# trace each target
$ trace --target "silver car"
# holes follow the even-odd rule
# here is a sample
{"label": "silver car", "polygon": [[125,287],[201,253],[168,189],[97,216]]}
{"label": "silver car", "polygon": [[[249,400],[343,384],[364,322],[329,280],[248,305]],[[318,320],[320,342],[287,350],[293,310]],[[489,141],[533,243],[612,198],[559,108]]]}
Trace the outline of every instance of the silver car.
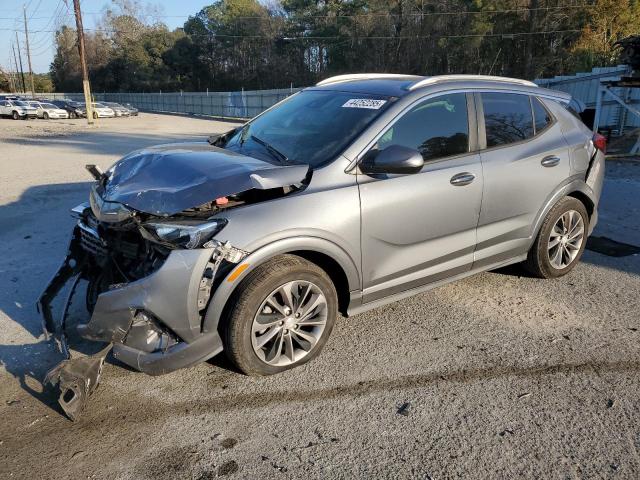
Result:
{"label": "silver car", "polygon": [[131,112],[125,107],[117,103],[113,102],[102,102],[102,105],[106,106],[114,111],[116,117],[126,116],[130,116]]}
{"label": "silver car", "polygon": [[338,313],[349,316],[479,272],[517,263],[539,278],[557,278],[573,270],[597,221],[597,209],[603,181],[605,141],[582,124],[570,95],[540,88],[531,82],[497,77],[465,76],[348,75],[328,79],[291,97],[238,128],[204,142],[162,145],[132,152],[105,172],[88,165],[95,180],[87,203],[72,210],[77,219],[67,259],[38,302],[48,331],[58,336],[65,352],[65,306],[60,326],[52,318],[51,301],[66,282],[87,281],[86,300],[91,319],[77,327],[82,337],[109,345],[98,355],[65,361],[48,376],[61,390],[61,403],[69,415],[74,416],[96,383],[104,357],[112,346],[115,358],[152,376],[192,365],[224,352],[241,371],[250,375],[274,374],[312,360],[327,342]]}

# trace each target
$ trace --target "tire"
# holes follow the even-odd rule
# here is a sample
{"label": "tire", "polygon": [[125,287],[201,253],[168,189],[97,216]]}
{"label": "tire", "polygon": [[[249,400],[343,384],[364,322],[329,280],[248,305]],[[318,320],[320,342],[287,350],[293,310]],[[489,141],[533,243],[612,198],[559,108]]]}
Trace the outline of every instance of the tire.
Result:
{"label": "tire", "polygon": [[[528,254],[527,259],[524,263],[524,267],[532,274],[540,278],[555,278],[563,276],[570,272],[580,260],[586,246],[589,223],[589,216],[583,203],[573,197],[564,197],[548,213],[543,222],[537,237]],[[579,230],[582,230],[579,245],[574,241],[578,239]],[[565,230],[562,225],[569,224]]]}
{"label": "tire", "polygon": [[12,114],[13,121],[14,120],[19,120],[20,118],[20,117],[17,111],[13,111]]}
{"label": "tire", "polygon": [[69,113],[69,117],[70,119],[74,119],[78,118],[76,113],[72,111],[72,112]]}
{"label": "tire", "polygon": [[[265,262],[247,275],[230,299],[221,323],[221,332],[227,357],[240,371],[251,376],[271,375],[299,366],[315,358],[324,347],[334,325],[338,307],[336,290],[331,280],[320,267],[299,257],[291,255],[282,255]],[[288,311],[284,301],[276,301],[284,298],[280,293],[283,289],[300,293],[302,314],[297,313],[298,302],[293,302],[293,312]],[[259,311],[267,326],[262,330],[252,328],[257,324]],[[271,307],[270,298],[280,304],[278,308],[285,309],[287,316]],[[313,344],[305,338],[314,338]],[[323,295],[325,301],[324,306],[321,301]],[[264,348],[258,345],[264,341]],[[304,317],[310,312],[309,319]],[[317,302],[319,306],[311,307]]]}
{"label": "tire", "polygon": [[49,116],[47,112],[44,112],[43,115],[43,119],[45,120],[49,120]]}
{"label": "tire", "polygon": [[98,115],[95,111],[93,114],[93,117],[94,119],[98,119]]}

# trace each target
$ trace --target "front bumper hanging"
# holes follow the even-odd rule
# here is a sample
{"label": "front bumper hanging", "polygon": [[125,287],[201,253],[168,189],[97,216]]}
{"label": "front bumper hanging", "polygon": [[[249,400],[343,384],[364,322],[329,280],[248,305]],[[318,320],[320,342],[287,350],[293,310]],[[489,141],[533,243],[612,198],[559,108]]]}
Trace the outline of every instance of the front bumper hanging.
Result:
{"label": "front bumper hanging", "polygon": [[[66,333],[66,322],[69,308],[72,298],[87,262],[86,252],[81,248],[79,238],[79,229],[76,225],[70,242],[66,258],[44,290],[37,303],[37,308],[42,317],[43,323],[43,331],[47,339],[53,337],[60,351],[66,358],[47,373],[43,384],[57,387],[59,392],[58,401],[65,414],[74,422],[85,407],[89,397],[98,385],[105,359],[112,347],[112,343],[95,355],[76,358],[72,358],[68,345]],[[53,300],[70,280],[72,280],[70,289],[63,306],[60,320],[57,325],[53,319],[51,304]]]}
{"label": "front bumper hanging", "polygon": [[[87,234],[93,234],[90,240],[107,245],[80,220],[74,229],[66,258],[39,298],[37,305],[43,321],[43,329],[47,338],[52,337],[66,359],[46,374],[45,383],[57,388],[60,406],[70,419],[76,419],[100,380],[100,374],[106,357],[112,349],[115,358],[138,370],[151,375],[160,375],[204,361],[220,353],[223,348],[222,341],[217,330],[202,332],[202,313],[207,306],[214,280],[223,261],[227,266],[237,264],[248,253],[213,240],[200,249],[188,250],[173,250],[160,267],[148,276],[125,284],[116,284],[99,294],[89,321],[77,326],[78,335],[88,340],[104,343],[108,346],[95,355],[72,358],[68,345],[66,331],[69,306],[80,279],[89,279],[97,267],[93,253],[85,248]],[[69,283],[68,291],[59,320],[53,319],[52,302]]]}

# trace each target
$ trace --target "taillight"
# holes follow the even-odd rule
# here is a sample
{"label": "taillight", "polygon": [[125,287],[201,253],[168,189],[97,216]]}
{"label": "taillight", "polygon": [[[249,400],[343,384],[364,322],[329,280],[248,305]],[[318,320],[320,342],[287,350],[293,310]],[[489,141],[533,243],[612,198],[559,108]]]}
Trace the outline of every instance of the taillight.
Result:
{"label": "taillight", "polygon": [[596,148],[604,153],[606,153],[606,147],[607,141],[606,137],[600,134],[596,133],[595,132],[592,139],[593,143]]}

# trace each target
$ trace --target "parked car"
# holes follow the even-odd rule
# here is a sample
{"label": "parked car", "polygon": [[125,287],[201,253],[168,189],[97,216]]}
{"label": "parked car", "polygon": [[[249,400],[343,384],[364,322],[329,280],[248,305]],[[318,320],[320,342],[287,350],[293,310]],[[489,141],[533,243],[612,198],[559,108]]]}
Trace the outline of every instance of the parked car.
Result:
{"label": "parked car", "polygon": [[111,108],[114,112],[116,117],[126,116],[130,116],[130,111],[125,107],[117,103],[113,102],[101,102],[105,107]]}
{"label": "parked car", "polygon": [[[236,129],[203,142],[169,144],[141,149],[124,157],[105,172],[88,165],[95,179],[88,201],[72,210],[77,219],[67,260],[41,298],[40,307],[48,332],[65,331],[52,320],[50,302],[69,278],[85,278],[90,319],[78,328],[82,337],[111,344],[116,359],[152,376],[196,364],[224,351],[237,368],[248,375],[270,375],[303,364],[318,355],[330,335],[338,312],[349,316],[476,273],[519,262],[537,278],[556,278],[567,274],[578,264],[598,217],[598,204],[603,182],[605,139],[592,133],[569,109],[571,95],[544,89],[526,81],[494,77],[452,75],[439,77],[373,74],[334,77],[294,95]],[[76,385],[95,385],[95,375],[80,375],[69,381],[76,360],[99,371],[107,349],[92,357],[66,361],[47,378],[60,386],[67,408],[79,406],[89,393]]]}
{"label": "parked car", "polygon": [[27,103],[36,108],[37,116],[38,118],[47,119],[65,119],[69,118],[69,114],[66,110],[55,105],[51,103],[38,101],[31,101]]}
{"label": "parked car", "polygon": [[111,108],[101,103],[93,103],[93,118],[112,118],[116,116],[115,111]]}
{"label": "parked car", "polygon": [[69,100],[63,99],[65,100],[53,100],[51,103],[65,110],[69,113],[69,118],[73,119],[78,118],[82,118],[86,117],[86,108],[85,104],[77,101]]}
{"label": "parked car", "polygon": [[33,118],[37,118],[37,113],[36,109],[24,101],[15,99],[6,99],[4,100],[0,100],[0,116],[9,116],[15,120]]}
{"label": "parked car", "polygon": [[130,103],[124,103],[123,106],[129,110],[131,116],[138,116],[139,112],[139,110]]}

